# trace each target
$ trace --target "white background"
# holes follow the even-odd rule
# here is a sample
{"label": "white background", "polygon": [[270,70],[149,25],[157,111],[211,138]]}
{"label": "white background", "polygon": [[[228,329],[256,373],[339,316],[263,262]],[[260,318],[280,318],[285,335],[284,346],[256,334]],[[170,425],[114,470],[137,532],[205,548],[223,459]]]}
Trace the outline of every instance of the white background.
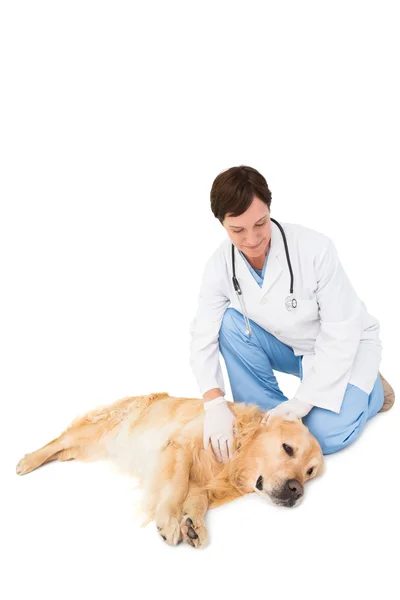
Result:
{"label": "white background", "polygon": [[[399,47],[397,2],[95,2],[71,1],[2,2],[0,15],[1,89],[1,424],[3,573],[0,582],[3,598],[136,598],[140,596],[181,598],[228,597],[312,598],[397,597],[398,507],[398,452],[399,406],[374,418],[355,444],[327,458],[325,476],[309,484],[303,504],[293,510],[271,506],[252,495],[208,513],[211,544],[198,552],[185,544],[171,549],[158,536],[152,523],[142,530],[134,511],[134,482],[115,473],[108,464],[52,463],[23,478],[14,475],[18,458],[55,438],[77,414],[128,395],[165,391],[179,396],[199,396],[189,362],[189,324],[195,310],[203,266],[226,233],[210,211],[209,194],[213,180],[222,170],[245,163],[264,174],[272,191],[271,215],[280,221],[304,224],[333,238],[346,271],[369,311],[380,320],[383,346],[382,374],[398,389],[398,309],[399,98],[398,83]],[[298,387],[297,378],[277,375],[287,396]]]}

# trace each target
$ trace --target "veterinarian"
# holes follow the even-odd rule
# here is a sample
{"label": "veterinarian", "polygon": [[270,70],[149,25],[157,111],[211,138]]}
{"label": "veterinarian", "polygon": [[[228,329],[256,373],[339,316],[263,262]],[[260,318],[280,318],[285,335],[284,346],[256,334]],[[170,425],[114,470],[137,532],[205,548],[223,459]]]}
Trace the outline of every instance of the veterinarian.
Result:
{"label": "veterinarian", "polygon": [[[227,404],[219,354],[224,358],[234,400],[238,402],[254,403],[272,414],[284,415],[291,413],[300,418],[319,442],[325,455],[342,449],[357,438],[368,420],[379,412],[390,409],[394,401],[394,391],[379,372],[382,348],[379,335],[380,327],[378,320],[367,312],[366,306],[357,295],[340,262],[334,243],[326,235],[300,225],[278,222],[270,217],[271,193],[265,179],[259,172],[248,166],[231,167],[217,176],[211,188],[211,210],[226,230],[228,238],[222,242],[206,263],[201,284],[196,314],[190,325],[190,363],[204,401],[204,448],[214,451],[217,460],[226,462],[232,453],[233,429],[233,416]],[[288,399],[279,388],[274,370],[299,376],[300,384],[292,399]]]}

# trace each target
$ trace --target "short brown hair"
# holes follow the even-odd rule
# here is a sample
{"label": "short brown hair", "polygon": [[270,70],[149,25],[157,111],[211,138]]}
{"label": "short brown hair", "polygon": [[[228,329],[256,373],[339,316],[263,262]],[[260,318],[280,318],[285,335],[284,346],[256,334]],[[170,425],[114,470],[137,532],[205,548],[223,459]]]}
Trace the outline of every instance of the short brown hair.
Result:
{"label": "short brown hair", "polygon": [[228,213],[232,216],[238,216],[244,213],[250,206],[255,196],[265,203],[270,208],[272,196],[265,178],[255,169],[245,165],[241,165],[236,167],[232,167],[220,173],[214,180],[210,194],[211,204],[211,209],[215,217],[222,223]]}

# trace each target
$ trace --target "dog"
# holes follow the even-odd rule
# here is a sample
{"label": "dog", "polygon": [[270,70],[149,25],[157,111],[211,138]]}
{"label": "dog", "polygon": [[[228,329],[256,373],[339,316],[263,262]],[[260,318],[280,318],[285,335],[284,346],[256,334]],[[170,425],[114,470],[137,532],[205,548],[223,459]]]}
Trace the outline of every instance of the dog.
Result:
{"label": "dog", "polygon": [[208,540],[205,518],[207,509],[219,506],[241,496],[254,492],[278,505],[289,507],[298,505],[304,494],[304,483],[323,472],[323,456],[319,443],[300,420],[292,415],[274,416],[262,412],[257,405],[227,402],[235,417],[233,451],[228,463],[219,463],[210,447],[207,451],[203,445],[204,408],[202,399],[174,397],[165,392],[133,397],[125,397],[108,406],[95,409],[75,419],[61,435],[41,448],[23,457],[16,467],[17,474],[23,475],[50,461],[111,459],[123,472],[137,477],[143,490],[142,508],[147,517],[145,524],[155,519],[158,532],[168,544],[175,545],[182,541],[198,548],[206,545]]}

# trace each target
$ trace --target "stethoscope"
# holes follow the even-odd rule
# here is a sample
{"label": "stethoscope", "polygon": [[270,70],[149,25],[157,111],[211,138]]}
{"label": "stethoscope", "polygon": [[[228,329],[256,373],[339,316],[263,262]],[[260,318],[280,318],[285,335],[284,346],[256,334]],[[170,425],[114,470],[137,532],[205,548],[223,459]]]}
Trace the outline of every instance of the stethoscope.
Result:
{"label": "stethoscope", "polygon": [[[297,301],[293,293],[293,283],[294,279],[288,248],[286,237],[282,227],[274,218],[269,219],[274,222],[278,227],[281,233],[284,243],[287,262],[291,278],[290,289],[290,293],[285,300],[285,306],[288,311],[291,311],[297,307]],[[245,330],[246,335],[250,335],[251,333],[250,323],[247,314],[242,297],[242,291],[236,277],[235,268],[235,257],[234,253],[235,247],[232,243],[232,271],[233,273],[232,280],[239,302],[241,306],[247,329]]]}

